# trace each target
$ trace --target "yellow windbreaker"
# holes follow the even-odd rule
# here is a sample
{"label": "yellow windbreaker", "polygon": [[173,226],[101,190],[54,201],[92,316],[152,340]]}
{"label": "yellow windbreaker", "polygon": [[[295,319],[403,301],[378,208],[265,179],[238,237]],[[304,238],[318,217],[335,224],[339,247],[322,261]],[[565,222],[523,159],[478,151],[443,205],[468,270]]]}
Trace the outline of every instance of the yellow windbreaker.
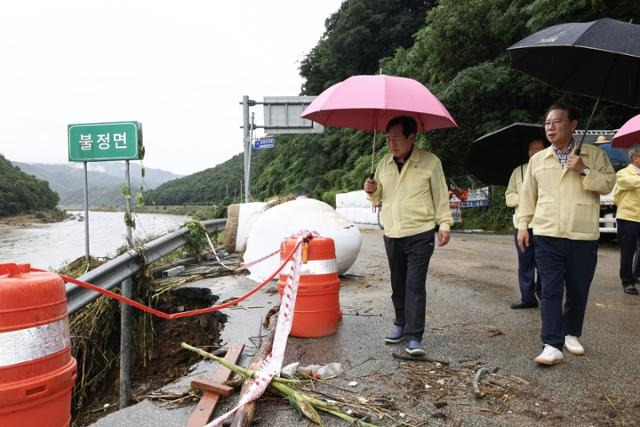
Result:
{"label": "yellow windbreaker", "polygon": [[519,198],[519,230],[533,228],[534,235],[539,235],[577,240],[597,240],[599,236],[599,226],[600,194],[608,194],[613,188],[616,175],[606,154],[594,145],[583,144],[581,156],[583,162],[590,171],[588,175],[584,176],[562,167],[552,150],[552,146],[537,153],[529,160],[529,164]]}
{"label": "yellow windbreaker", "polygon": [[369,200],[375,204],[382,201],[381,220],[387,237],[398,238],[410,236],[434,229],[438,224],[441,231],[448,231],[453,221],[449,204],[448,189],[440,160],[433,154],[414,146],[412,154],[399,173],[392,154],[388,154],[378,163],[375,174],[375,179],[377,183],[377,190],[369,196]]}
{"label": "yellow windbreaker", "polygon": [[640,222],[640,172],[634,164],[629,164],[627,167],[617,172],[616,179],[616,187],[614,193],[614,200],[617,206],[616,218],[632,221]]}
{"label": "yellow windbreaker", "polygon": [[513,219],[514,228],[518,228],[518,223],[517,219],[518,215],[518,203],[519,195],[525,174],[527,169],[528,163],[525,163],[515,168],[512,173],[509,180],[506,192],[505,191],[506,206],[510,207],[515,208]]}

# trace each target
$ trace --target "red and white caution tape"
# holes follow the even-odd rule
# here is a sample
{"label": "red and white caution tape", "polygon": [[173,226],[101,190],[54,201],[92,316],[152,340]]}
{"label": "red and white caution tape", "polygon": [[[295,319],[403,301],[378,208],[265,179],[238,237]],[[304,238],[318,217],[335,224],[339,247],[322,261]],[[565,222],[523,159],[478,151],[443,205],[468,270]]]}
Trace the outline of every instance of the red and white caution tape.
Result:
{"label": "red and white caution tape", "polygon": [[304,231],[292,236],[297,239],[296,249],[283,293],[282,301],[279,309],[277,325],[271,352],[260,365],[254,376],[254,382],[245,396],[239,401],[237,405],[228,412],[210,422],[206,427],[214,427],[221,426],[224,422],[244,405],[257,399],[262,395],[274,376],[279,375],[281,370],[288,336],[291,330],[302,261],[302,252],[303,248],[302,241],[319,235],[316,233]]}

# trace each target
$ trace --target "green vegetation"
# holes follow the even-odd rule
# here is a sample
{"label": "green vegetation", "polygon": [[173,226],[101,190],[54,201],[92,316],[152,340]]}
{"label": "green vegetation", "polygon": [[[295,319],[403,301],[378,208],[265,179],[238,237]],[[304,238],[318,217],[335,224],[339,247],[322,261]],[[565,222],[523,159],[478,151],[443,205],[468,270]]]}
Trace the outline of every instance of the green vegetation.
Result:
{"label": "green vegetation", "polygon": [[[531,77],[510,68],[506,48],[530,34],[547,26],[565,22],[594,20],[605,16],[627,21],[633,17],[636,22],[640,16],[640,3],[632,1],[606,2],[595,0],[574,1],[570,0],[553,1],[547,0],[482,0],[468,1],[442,0],[428,14],[425,25],[416,33],[414,45],[408,49],[399,48],[393,57],[381,60],[382,71],[387,74],[407,76],[425,83],[447,108],[458,124],[459,129],[431,132],[425,135],[427,147],[441,158],[446,173],[453,176],[467,173],[463,165],[471,142],[479,136],[516,121],[541,122],[546,108],[560,98],[579,106],[585,117],[592,110],[594,100],[585,97],[565,95]],[[597,129],[617,128],[635,113],[630,109],[603,102],[590,127]]]}
{"label": "green vegetation", "polygon": [[243,166],[242,153],[215,167],[178,179],[167,182],[154,189],[144,193],[144,197],[147,204],[170,205],[193,204],[227,204],[222,202],[228,200],[239,200]]}
{"label": "green vegetation", "polygon": [[[305,81],[301,92],[312,96],[350,75],[382,73],[410,77],[422,82],[440,99],[457,121],[459,128],[421,133],[416,142],[441,157],[446,176],[460,176],[468,173],[465,166],[469,145],[479,136],[516,121],[541,122],[546,108],[559,99],[578,105],[586,119],[595,101],[589,98],[563,94],[520,72],[511,69],[506,48],[528,35],[546,26],[567,22],[594,20],[605,16],[625,21],[640,22],[640,2],[629,0],[607,2],[600,0],[490,0],[456,1],[347,0],[326,22],[326,32],[301,63],[300,72]],[[278,136],[275,149],[255,151],[252,160],[252,196],[258,200],[290,194],[304,194],[334,204],[335,193],[360,189],[370,167],[372,134],[348,129],[328,129],[321,135]],[[239,188],[242,177],[242,153],[227,162],[185,178],[175,180],[145,194],[147,201],[163,204],[208,203],[223,205],[239,200]],[[592,129],[616,129],[636,112],[627,108],[603,102],[593,120]],[[501,195],[496,193],[492,207],[471,213],[472,209],[464,210],[466,228],[473,217],[502,218],[496,229],[509,228],[510,216],[503,206]],[[386,152],[381,136],[377,142],[376,161]]]}
{"label": "green vegetation", "polygon": [[412,35],[424,25],[425,14],[438,2],[434,0],[349,0],[342,3],[340,9],[326,20],[326,31],[318,43],[301,62],[300,74],[305,80],[302,90],[304,95],[316,95],[332,85],[350,76],[360,74],[377,74],[379,67],[379,59],[393,55],[396,48],[409,47],[413,44]]}
{"label": "green vegetation", "polygon": [[51,190],[48,183],[26,174],[18,168],[14,166],[0,154],[0,217],[15,215],[49,209],[55,209],[59,199],[58,194]]}

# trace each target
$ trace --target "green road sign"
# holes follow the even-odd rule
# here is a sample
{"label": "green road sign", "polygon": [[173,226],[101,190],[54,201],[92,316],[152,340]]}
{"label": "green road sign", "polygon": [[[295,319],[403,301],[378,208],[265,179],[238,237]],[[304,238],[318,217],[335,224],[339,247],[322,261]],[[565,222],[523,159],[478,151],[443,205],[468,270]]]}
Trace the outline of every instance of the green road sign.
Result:
{"label": "green road sign", "polygon": [[97,123],[89,124],[74,124],[68,125],[68,147],[69,161],[81,161],[79,162],[122,160],[140,160],[139,140],[140,124],[134,120],[126,122]]}

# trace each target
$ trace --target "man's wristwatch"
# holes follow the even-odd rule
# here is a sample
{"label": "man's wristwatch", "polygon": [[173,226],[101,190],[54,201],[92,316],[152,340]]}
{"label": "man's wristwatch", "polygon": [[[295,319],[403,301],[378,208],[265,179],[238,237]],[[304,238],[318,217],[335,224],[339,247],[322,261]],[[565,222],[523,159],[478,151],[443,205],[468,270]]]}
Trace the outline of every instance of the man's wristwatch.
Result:
{"label": "man's wristwatch", "polygon": [[582,174],[580,175],[585,176],[586,176],[590,173],[590,169],[588,167],[584,167],[583,170]]}

